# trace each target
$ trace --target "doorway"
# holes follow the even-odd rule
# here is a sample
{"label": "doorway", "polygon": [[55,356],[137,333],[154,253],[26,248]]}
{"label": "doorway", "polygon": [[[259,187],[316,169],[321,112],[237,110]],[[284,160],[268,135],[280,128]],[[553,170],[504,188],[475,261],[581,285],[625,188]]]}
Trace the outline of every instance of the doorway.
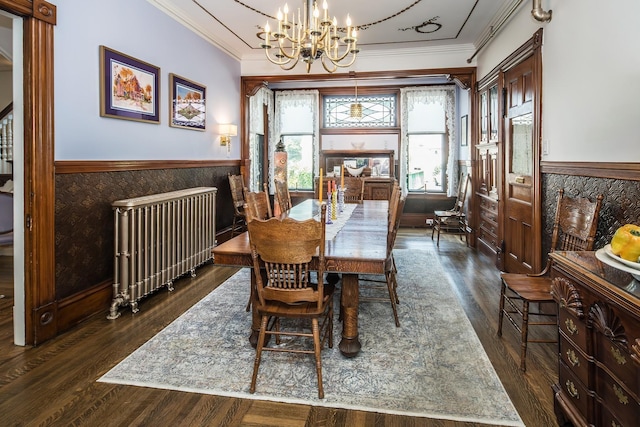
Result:
{"label": "doorway", "polygon": [[23,111],[23,36],[22,31],[24,19],[1,11],[2,15],[0,21],[3,51],[3,56],[7,57],[8,70],[3,70],[4,77],[12,82],[4,82],[6,87],[10,87],[13,109],[12,113],[13,121],[12,132],[11,177],[14,207],[14,239],[12,247],[5,247],[1,254],[0,267],[3,271],[0,275],[0,282],[3,288],[1,294],[6,295],[2,302],[3,311],[0,320],[7,329],[12,328],[12,334],[7,330],[7,335],[13,336],[13,343],[17,345],[25,345],[25,311],[24,250],[23,216],[24,208],[24,168]]}

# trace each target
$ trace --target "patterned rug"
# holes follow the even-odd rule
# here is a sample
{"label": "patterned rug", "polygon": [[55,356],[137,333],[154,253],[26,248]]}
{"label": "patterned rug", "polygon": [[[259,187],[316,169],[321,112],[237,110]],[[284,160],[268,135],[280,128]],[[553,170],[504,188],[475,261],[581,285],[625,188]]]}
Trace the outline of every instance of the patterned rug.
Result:
{"label": "patterned rug", "polygon": [[437,259],[429,251],[394,250],[398,267],[400,328],[395,328],[390,303],[362,302],[359,317],[361,353],[355,358],[343,358],[338,348],[342,324],[335,321],[335,348],[322,350],[325,399],[318,399],[313,356],[269,352],[263,355],[255,395],[248,392],[255,352],[248,341],[251,317],[245,310],[250,278],[248,269],[241,270],[98,380],[104,382],[236,397],[314,405],[414,416],[512,426],[524,425],[497,376]]}

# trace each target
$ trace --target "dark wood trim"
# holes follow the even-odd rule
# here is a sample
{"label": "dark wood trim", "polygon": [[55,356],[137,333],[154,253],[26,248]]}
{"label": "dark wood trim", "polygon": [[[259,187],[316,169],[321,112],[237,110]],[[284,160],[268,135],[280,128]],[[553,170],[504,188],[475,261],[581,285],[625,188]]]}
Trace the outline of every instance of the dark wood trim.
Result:
{"label": "dark wood trim", "polygon": [[602,162],[563,162],[541,161],[541,173],[556,174],[617,179],[640,181],[640,163],[624,163]]}
{"label": "dark wood trim", "polygon": [[55,161],[55,174],[89,173],[107,172],[172,169],[239,166],[241,160],[208,160],[204,161],[188,160],[132,160],[128,161]]}
{"label": "dark wood trim", "polygon": [[24,68],[23,88],[24,94],[24,195],[24,256],[27,261],[24,270],[25,285],[25,344],[38,344],[57,335],[57,303],[55,299],[55,250],[54,225],[55,203],[54,176],[54,29],[57,13],[56,6],[41,0],[0,0],[0,9],[23,18],[23,46]]}
{"label": "dark wood trim", "polygon": [[[57,336],[57,306],[55,289],[55,209],[54,164],[54,30],[56,11],[54,6],[44,2],[33,2],[31,15],[23,16],[24,60],[24,76],[23,80],[24,98],[24,236],[25,276],[25,307],[26,343],[36,345]],[[16,7],[22,12],[22,2]]]}
{"label": "dark wood trim", "polygon": [[15,15],[23,17],[31,17],[33,13],[32,4],[32,0],[0,0],[0,9],[7,11]]}
{"label": "dark wood trim", "polygon": [[104,312],[104,316],[106,317],[108,309],[113,297],[113,280],[108,280],[67,298],[58,301],[57,313],[58,317],[58,330],[61,332],[69,329],[91,316],[97,313]]}
{"label": "dark wood trim", "polygon": [[523,44],[515,51],[495,67],[481,79],[477,83],[477,91],[481,90],[494,83],[500,73],[502,73],[519,64],[527,57],[531,55],[538,48],[542,45],[542,39],[543,29],[541,28],[534,33],[532,37]]}
{"label": "dark wood trim", "polygon": [[442,76],[451,79],[455,82],[462,81],[468,81],[475,82],[476,67],[459,67],[457,68],[445,68],[387,71],[363,72],[358,72],[355,76],[350,73],[318,74],[279,75],[263,76],[243,76],[242,79],[245,95],[251,96],[250,92],[260,85],[285,81],[289,82],[294,81],[300,81],[300,88],[304,87],[306,82],[330,81],[343,80],[355,77],[359,80],[376,79],[385,79],[389,80],[398,79],[403,79],[409,77],[434,76]]}

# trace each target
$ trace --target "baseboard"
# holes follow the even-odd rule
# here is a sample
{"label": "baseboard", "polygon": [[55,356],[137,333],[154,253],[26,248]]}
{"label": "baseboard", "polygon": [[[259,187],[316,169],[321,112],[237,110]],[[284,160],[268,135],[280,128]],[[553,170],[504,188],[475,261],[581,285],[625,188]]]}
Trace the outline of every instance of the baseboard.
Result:
{"label": "baseboard", "polygon": [[57,329],[59,333],[69,329],[86,319],[98,313],[103,313],[106,318],[109,306],[113,297],[113,285],[112,280],[108,280],[82,292],[60,300],[57,309]]}

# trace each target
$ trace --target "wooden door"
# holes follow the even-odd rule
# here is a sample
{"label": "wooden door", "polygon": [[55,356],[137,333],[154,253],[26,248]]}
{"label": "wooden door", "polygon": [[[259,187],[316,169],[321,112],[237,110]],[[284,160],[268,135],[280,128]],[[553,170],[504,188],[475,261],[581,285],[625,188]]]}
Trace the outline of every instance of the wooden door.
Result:
{"label": "wooden door", "polygon": [[531,273],[539,271],[541,258],[540,195],[538,127],[540,119],[538,110],[539,74],[536,69],[537,59],[535,54],[507,71],[504,76],[505,98],[504,207],[503,223],[504,237],[504,270],[511,272]]}

